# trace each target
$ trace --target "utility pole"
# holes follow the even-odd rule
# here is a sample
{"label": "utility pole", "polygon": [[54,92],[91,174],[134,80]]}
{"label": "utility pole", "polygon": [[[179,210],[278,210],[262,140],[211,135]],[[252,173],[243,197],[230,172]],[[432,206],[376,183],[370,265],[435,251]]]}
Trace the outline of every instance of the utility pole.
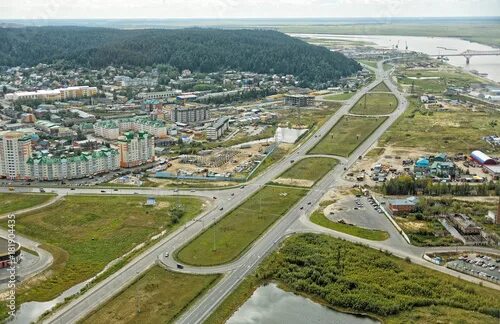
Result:
{"label": "utility pole", "polygon": [[[138,314],[142,311],[140,309],[140,305],[139,288],[139,283],[137,280],[136,285],[136,314]],[[137,273],[138,275],[138,272]]]}
{"label": "utility pole", "polygon": [[214,251],[215,253],[216,249],[216,233],[215,220],[214,218],[213,229],[213,247],[212,251]]}

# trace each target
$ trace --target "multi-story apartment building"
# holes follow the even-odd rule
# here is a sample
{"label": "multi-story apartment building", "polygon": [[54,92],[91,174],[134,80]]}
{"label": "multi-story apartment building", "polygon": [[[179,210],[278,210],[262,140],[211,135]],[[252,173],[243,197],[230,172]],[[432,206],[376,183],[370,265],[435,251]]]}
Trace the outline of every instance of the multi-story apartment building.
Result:
{"label": "multi-story apartment building", "polygon": [[118,138],[120,133],[120,128],[117,122],[110,120],[105,120],[97,122],[93,125],[94,129],[95,135],[104,138],[112,140],[114,140]]}
{"label": "multi-story apartment building", "polygon": [[20,132],[8,132],[0,136],[0,177],[3,177],[14,180],[19,179],[27,179],[28,177],[26,161],[30,158],[32,150],[31,147],[31,137]]}
{"label": "multi-story apartment building", "polygon": [[100,121],[94,124],[94,130],[96,135],[103,138],[114,140],[118,138],[120,134],[128,131],[141,132],[146,132],[152,135],[156,138],[163,138],[167,137],[167,128],[165,122],[157,120],[153,120],[146,118],[127,118],[129,119],[107,120]]}
{"label": "multi-story apartment building", "polygon": [[187,124],[192,123],[196,123],[204,121],[209,119],[209,109],[205,105],[200,107],[175,107],[171,112],[171,120],[175,122]]}
{"label": "multi-story apartment building", "polygon": [[183,92],[180,90],[174,90],[170,89],[172,90],[167,90],[159,92],[143,92],[139,93],[136,97],[140,99],[162,99],[174,97],[181,94]]}
{"label": "multi-story apartment building", "polygon": [[46,181],[82,178],[97,174],[104,173],[119,169],[119,153],[117,149],[107,148],[103,148],[89,152],[84,152],[79,155],[71,156],[63,156],[55,157],[46,153],[36,152],[27,161],[28,177],[33,180]]}
{"label": "multi-story apartment building", "polygon": [[24,100],[56,101],[61,100],[74,99],[93,96],[97,94],[97,87],[81,86],[73,86],[75,87],[61,88],[51,90],[25,91],[8,94],[5,95],[5,99],[13,101]]}
{"label": "multi-story apartment building", "polygon": [[136,133],[132,132],[127,132],[122,136],[120,136],[117,142],[118,148],[120,155],[120,166],[125,168],[137,166],[154,160],[155,150],[154,137],[145,132],[140,132]]}
{"label": "multi-story apartment building", "polygon": [[301,107],[314,105],[314,96],[304,95],[296,94],[298,95],[286,95],[284,99],[284,103],[287,105]]}
{"label": "multi-story apartment building", "polygon": [[216,140],[218,139],[228,130],[229,126],[229,117],[220,117],[222,118],[217,119],[212,125],[208,127],[206,132],[207,136],[208,139],[212,140]]}

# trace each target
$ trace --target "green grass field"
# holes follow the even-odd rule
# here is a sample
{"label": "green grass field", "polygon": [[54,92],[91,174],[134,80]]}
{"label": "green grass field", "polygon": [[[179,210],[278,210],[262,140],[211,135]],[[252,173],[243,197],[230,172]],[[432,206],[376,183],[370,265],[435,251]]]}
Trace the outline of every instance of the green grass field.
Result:
{"label": "green grass field", "polygon": [[390,92],[390,90],[384,82],[381,82],[370,91],[371,92]]}
{"label": "green grass field", "polygon": [[[398,78],[398,82],[407,86],[414,86],[414,92],[419,94],[428,93],[441,94],[449,87],[461,87],[470,85],[470,83],[479,83],[488,84],[489,82],[479,77],[454,69],[439,70],[433,69],[428,69],[424,70],[401,70],[397,71]],[[432,78],[434,79],[425,79],[428,77]],[[418,78],[416,79],[410,79],[412,78]]]}
{"label": "green grass field", "polygon": [[347,157],[379,127],[384,122],[386,118],[379,117],[377,118],[372,118],[349,116],[344,116],[339,121],[323,138],[320,142],[309,151],[308,154],[324,154],[344,156]]}
{"label": "green grass field", "polygon": [[329,219],[321,212],[316,211],[310,216],[310,220],[314,223],[321,226],[340,232],[354,236],[370,240],[381,241],[385,240],[389,238],[389,234],[385,231],[372,229],[368,229],[352,225],[345,224],[334,222]]}
{"label": "green grass field", "polygon": [[[354,114],[369,115],[380,115],[392,113],[396,108],[398,103],[396,98],[393,94],[387,93],[373,93],[369,92],[359,99],[359,100],[350,111],[350,112]],[[378,85],[377,87],[383,88],[383,86]],[[380,91],[378,90],[372,90],[375,91]]]}
{"label": "green grass field", "polygon": [[351,98],[355,93],[356,92],[343,92],[345,93],[334,94],[323,97],[323,99],[328,100],[346,100]]}
{"label": "green grass field", "polygon": [[410,98],[410,105],[402,116],[384,133],[379,141],[379,146],[391,146],[408,149],[421,149],[431,153],[445,152],[449,154],[460,153],[468,153],[474,150],[480,150],[493,155],[500,153],[500,149],[492,147],[481,138],[487,135],[496,134],[500,134],[500,113],[496,112],[474,112],[464,109],[457,108],[456,110],[447,112],[431,111],[424,110],[416,98]]}
{"label": "green grass field", "polygon": [[87,324],[96,323],[170,323],[195,300],[215,283],[219,277],[218,275],[194,275],[171,272],[164,269],[156,265],[136,281],[88,317],[82,322]]}
{"label": "green grass field", "polygon": [[449,275],[414,264],[386,253],[360,245],[323,235],[309,234],[294,235],[286,240],[279,250],[267,258],[252,275],[247,277],[221,304],[204,323],[209,324],[224,324],[231,316],[252,294],[260,286],[269,282],[276,282],[280,288],[300,294],[326,306],[343,311],[371,315],[386,323],[476,323],[497,324],[500,310],[500,291],[479,286]]}
{"label": "green grass field", "polygon": [[369,66],[373,68],[377,69],[377,61],[367,60],[358,60],[359,62]]}
{"label": "green grass field", "polygon": [[319,157],[315,158],[306,158],[299,161],[292,166],[279,176],[279,178],[292,179],[306,180],[310,180],[314,184],[330,171],[338,164],[338,160],[332,158]]}
{"label": "green grass field", "polygon": [[[80,196],[68,196],[50,206],[38,211],[17,218],[16,227],[17,232],[43,243],[43,247],[53,254],[55,260],[46,276],[38,281],[33,286],[29,283],[18,286],[17,302],[33,301],[44,301],[52,299],[68,288],[91,277],[100,271],[107,263],[129,251],[137,245],[145,241],[151,236],[164,230],[170,232],[201,212],[203,204],[201,200],[188,197],[157,198],[157,206],[151,207],[144,206],[146,197],[137,196],[131,197],[117,196]],[[177,199],[184,207],[184,215],[175,224],[171,215],[171,208],[177,203]]]}
{"label": "green grass field", "polygon": [[12,212],[36,206],[44,203],[54,197],[54,195],[48,194],[35,194],[13,193],[0,193],[0,215],[6,214]]}
{"label": "green grass field", "polygon": [[276,186],[265,186],[235,209],[231,211],[224,217],[182,248],[175,257],[181,262],[192,265],[207,266],[226,263],[235,259],[271,225],[282,216],[299,200],[308,192],[304,189]]}

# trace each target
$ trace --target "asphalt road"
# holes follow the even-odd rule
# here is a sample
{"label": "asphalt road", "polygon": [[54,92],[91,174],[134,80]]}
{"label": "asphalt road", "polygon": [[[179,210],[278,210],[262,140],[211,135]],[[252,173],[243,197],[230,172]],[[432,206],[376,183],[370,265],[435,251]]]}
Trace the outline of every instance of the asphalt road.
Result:
{"label": "asphalt road", "polygon": [[[105,189],[105,193],[101,193],[101,189],[51,189],[60,194],[127,194],[164,195],[183,194],[203,196],[211,199],[216,198],[214,207],[159,242],[118,271],[54,313],[45,323],[74,323],[96,309],[122,289],[131,283],[138,276],[156,263],[161,264],[175,271],[198,273],[225,273],[223,279],[205,294],[176,321],[179,323],[201,323],[220,303],[260,262],[265,256],[272,252],[287,235],[296,232],[321,232],[341,237],[346,236],[351,241],[367,243],[376,248],[389,249],[399,256],[410,256],[415,259],[422,254],[421,250],[406,243],[402,237],[389,224],[391,239],[384,242],[372,242],[322,228],[316,228],[305,216],[315,209],[325,192],[336,186],[341,180],[344,170],[352,166],[360,156],[364,154],[404,111],[408,104],[406,99],[390,81],[380,62],[375,81],[360,91],[345,103],[319,130],[291,154],[275,164],[242,188],[215,191],[189,190],[174,191],[165,189],[122,189]],[[225,215],[230,210],[236,207],[267,183],[277,177],[295,162],[305,157],[307,152],[318,143],[339,120],[343,115],[347,114],[355,103],[383,79],[397,98],[399,103],[396,109],[375,132],[353,152],[349,158],[341,159],[341,163],[324,177],[294,206],[263,235],[237,260],[231,263],[213,267],[194,267],[186,266],[181,270],[176,268],[177,262],[170,257],[165,257],[165,252],[171,253],[200,234],[208,226]],[[430,264],[420,259],[424,265]]]}
{"label": "asphalt road", "polygon": [[[338,121],[363,95],[374,87],[384,78],[383,69],[379,69],[376,80],[360,91],[345,103],[317,132],[317,136],[312,136],[291,154],[272,166],[248,184],[242,189],[221,190],[217,192],[197,190],[195,194],[188,190],[179,190],[178,194],[192,194],[217,197],[217,206],[176,231],[159,242],[121,269],[57,311],[44,322],[51,323],[73,323],[84,317],[129,284],[142,273],[155,264],[166,251],[171,252],[192,239],[202,232],[207,225],[221,218],[230,210],[236,207],[265,184],[275,178],[291,166],[293,161],[305,155]],[[269,244],[275,241],[274,237],[281,237],[280,233],[286,230],[300,215],[294,207],[288,214],[284,217],[265,235],[260,238],[249,252],[255,251],[255,255],[260,258],[271,250]],[[59,194],[109,194],[135,194],[133,193],[152,195],[151,190],[142,189],[95,189],[79,188],[72,190],[65,188],[50,188],[55,192]],[[329,174],[338,174],[333,177],[329,175],[323,178],[298,205],[304,203],[306,199],[317,201],[333,179],[339,177],[344,167],[346,162],[343,162]],[[232,272],[231,280],[225,278],[214,289],[219,290],[219,286],[227,280],[228,284],[233,286],[240,282],[241,278],[234,277],[234,273],[239,273],[241,270]],[[183,316],[181,320],[186,317],[186,323],[200,322],[205,317],[199,317],[195,322],[190,319],[198,317],[199,311],[189,312],[187,317]],[[157,189],[155,195],[171,195],[176,193],[171,190]],[[364,142],[355,152],[365,152],[371,144]],[[398,111],[403,111],[406,100],[402,97]],[[253,262],[248,260],[239,269],[248,268]],[[347,163],[351,165],[357,157],[352,156]],[[32,190],[36,192],[36,188],[22,188],[26,190]],[[208,308],[212,309],[218,304],[213,304]],[[226,295],[230,290],[225,291],[222,297]],[[279,233],[274,233],[275,229],[279,229]],[[213,295],[213,289],[208,293]],[[318,191],[318,187],[324,190]],[[228,269],[223,267],[221,271]],[[100,193],[103,190],[107,193]],[[199,305],[196,309],[201,309]]]}

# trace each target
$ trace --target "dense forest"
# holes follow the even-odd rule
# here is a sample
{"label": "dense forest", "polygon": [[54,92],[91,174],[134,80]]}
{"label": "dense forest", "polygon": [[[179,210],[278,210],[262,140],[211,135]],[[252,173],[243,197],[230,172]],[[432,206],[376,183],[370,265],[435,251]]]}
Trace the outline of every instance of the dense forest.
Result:
{"label": "dense forest", "polygon": [[228,69],[266,73],[292,74],[307,83],[325,83],[356,72],[361,68],[359,64],[340,53],[332,52],[326,48],[312,45],[279,32],[264,30],[230,30],[193,28],[168,30],[160,29],[125,30],[102,28],[74,27],[34,27],[30,28],[2,28],[0,35],[0,65],[7,66],[23,65],[28,66],[40,63],[52,63],[59,60],[92,68],[101,68],[109,65],[122,66],[152,66],[156,64],[168,64],[181,70],[186,69],[202,72],[212,72]]}

